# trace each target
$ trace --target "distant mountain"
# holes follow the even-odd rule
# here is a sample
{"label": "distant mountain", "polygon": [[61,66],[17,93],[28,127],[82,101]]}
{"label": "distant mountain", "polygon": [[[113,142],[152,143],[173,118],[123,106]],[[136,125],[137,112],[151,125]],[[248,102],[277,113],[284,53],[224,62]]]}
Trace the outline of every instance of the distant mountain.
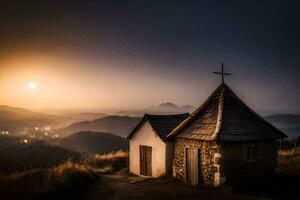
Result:
{"label": "distant mountain", "polygon": [[66,119],[60,116],[52,115],[45,114],[31,111],[26,109],[20,108],[11,107],[2,105],[1,107],[0,105],[0,131],[5,130],[9,131],[9,132],[17,134],[24,130],[25,127],[46,126],[57,126],[62,125],[66,123]]}
{"label": "distant mountain", "polygon": [[161,103],[158,107],[158,108],[169,109],[175,109],[180,108],[178,106],[171,102],[164,102],[166,103]]}
{"label": "distant mountain", "polygon": [[2,122],[6,120],[16,119],[17,120],[30,119],[34,120],[42,118],[45,119],[45,118],[48,119],[54,117],[53,115],[49,115],[41,113],[35,112],[22,108],[11,107],[9,106],[4,105],[0,105],[0,119]]}
{"label": "distant mountain", "polygon": [[264,117],[264,118],[275,126],[280,129],[284,132],[290,137],[300,137],[300,115],[294,114],[272,114],[274,115],[269,115]]}
{"label": "distant mountain", "polygon": [[184,109],[189,110],[190,110],[194,111],[195,109],[196,108],[190,105],[185,105],[181,107]]}
{"label": "distant mountain", "polygon": [[86,121],[102,118],[107,116],[107,114],[103,113],[99,113],[87,112],[85,113],[72,113],[64,114],[63,116],[68,119],[73,120],[73,124],[75,122],[83,121]]}
{"label": "distant mountain", "polygon": [[71,135],[61,139],[59,142],[59,145],[64,148],[76,151],[84,154],[91,153],[108,153],[114,151],[120,150],[124,150],[127,151],[128,149],[128,140],[122,137],[112,134],[108,133],[98,132],[83,131],[81,132],[75,133]]}
{"label": "distant mountain", "polygon": [[294,114],[272,114],[274,115],[269,115],[265,117],[268,120],[275,123],[290,124],[299,124],[300,126],[300,115]]}
{"label": "distant mountain", "polygon": [[113,133],[120,136],[125,137],[129,134],[132,129],[136,126],[141,119],[141,118],[137,117],[121,116],[108,116],[98,119],[97,119],[90,121],[86,121],[75,123],[65,128],[59,130],[58,132],[62,135],[69,135],[76,132],[85,131],[106,132]]}
{"label": "distant mountain", "polygon": [[91,120],[97,118],[101,118],[107,115],[103,113],[76,113],[61,115],[54,115],[41,113],[32,111],[27,109],[21,108],[12,107],[4,105],[0,105],[0,133],[3,131],[9,131],[10,134],[17,135],[23,134],[23,132],[26,128],[41,127],[51,126],[53,128],[62,127],[67,126],[75,122],[86,120]]}
{"label": "distant mountain", "polygon": [[165,102],[155,107],[152,107],[146,110],[146,112],[152,113],[155,114],[168,114],[185,113],[191,113],[196,109],[192,106],[188,105],[180,106],[178,106],[175,104],[171,102]]}
{"label": "distant mountain", "polygon": [[117,115],[128,116],[142,117],[145,113],[156,114],[177,114],[188,113],[192,113],[196,108],[190,105],[187,105],[179,106],[171,102],[165,102],[163,103],[162,103],[157,106],[153,106],[143,109],[128,110],[124,110],[117,112]]}

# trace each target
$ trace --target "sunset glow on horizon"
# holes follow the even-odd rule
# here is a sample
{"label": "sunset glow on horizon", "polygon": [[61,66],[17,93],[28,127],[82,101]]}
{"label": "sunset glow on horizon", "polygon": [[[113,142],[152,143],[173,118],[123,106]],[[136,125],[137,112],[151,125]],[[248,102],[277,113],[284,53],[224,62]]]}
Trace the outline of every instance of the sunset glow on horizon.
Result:
{"label": "sunset glow on horizon", "polygon": [[[90,110],[113,109],[117,110],[132,109],[141,109],[153,106],[158,105],[162,102],[172,102],[178,105],[190,105],[197,106],[201,104],[220,82],[220,79],[212,74],[212,70],[203,68],[203,73],[198,73],[200,78],[196,80],[178,76],[173,73],[163,73],[151,71],[147,74],[137,71],[129,71],[125,69],[112,67],[114,64],[106,64],[95,61],[86,62],[68,59],[53,59],[35,56],[36,57],[21,57],[13,62],[2,63],[2,66],[7,66],[7,68],[1,68],[1,75],[0,96],[1,94],[0,104],[2,104],[40,110],[59,109],[63,110],[68,109]],[[265,94],[263,90],[251,89],[252,85],[247,86],[240,82],[235,80],[238,75],[238,71],[230,71],[234,75],[225,80],[228,84],[233,86],[237,93],[241,95],[248,104],[259,109],[264,106],[257,104],[258,100],[262,103],[270,103],[265,98]],[[27,86],[27,90],[34,91],[29,93],[24,90],[24,82]],[[27,77],[34,77],[31,81],[26,80]],[[219,70],[220,65],[216,65],[215,70]],[[83,67],[88,65],[91,67],[87,70]],[[231,66],[225,69],[230,70]]]}
{"label": "sunset glow on horizon", "polygon": [[[1,87],[0,95],[5,94],[0,100],[0,104],[5,104],[13,106],[24,107],[32,109],[122,109],[126,108],[131,109],[143,108],[159,104],[163,101],[172,101],[183,105],[188,104],[185,100],[181,102],[176,97],[178,92],[175,88],[183,88],[184,86],[171,79],[170,80],[155,76],[147,75],[139,72],[123,70],[117,70],[111,66],[114,64],[107,64],[94,61],[85,62],[72,59],[62,59],[39,56],[20,56],[20,58],[1,63],[1,66],[6,66],[6,68],[1,68]],[[91,69],[84,72],[82,66],[90,65]],[[24,88],[24,83],[26,83],[27,90],[34,91],[34,93],[28,93]],[[164,94],[169,97],[158,98],[155,96]],[[156,87],[165,90],[165,92],[158,91]],[[141,91],[147,92],[140,97]],[[25,77],[33,77],[30,81]]]}

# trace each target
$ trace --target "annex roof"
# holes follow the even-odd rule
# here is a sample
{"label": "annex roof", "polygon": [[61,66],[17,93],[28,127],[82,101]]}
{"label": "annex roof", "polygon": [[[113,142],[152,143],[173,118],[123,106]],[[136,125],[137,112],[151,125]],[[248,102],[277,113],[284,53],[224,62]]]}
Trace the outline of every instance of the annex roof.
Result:
{"label": "annex roof", "polygon": [[129,139],[133,138],[132,137],[138,129],[142,126],[145,121],[149,121],[155,133],[164,141],[168,138],[166,136],[172,132],[174,128],[176,128],[180,123],[186,119],[189,115],[188,113],[183,113],[185,114],[164,115],[157,115],[145,114],[141,121],[140,122],[133,130],[129,135],[127,138]]}

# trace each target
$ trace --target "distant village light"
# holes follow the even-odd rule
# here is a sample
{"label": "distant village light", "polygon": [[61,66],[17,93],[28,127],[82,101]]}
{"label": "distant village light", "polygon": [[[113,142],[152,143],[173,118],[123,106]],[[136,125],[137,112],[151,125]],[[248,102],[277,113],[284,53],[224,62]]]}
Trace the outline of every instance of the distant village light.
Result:
{"label": "distant village light", "polygon": [[51,131],[51,126],[48,126],[44,128],[46,131]]}
{"label": "distant village light", "polygon": [[3,135],[9,135],[9,131],[4,130],[0,133]]}

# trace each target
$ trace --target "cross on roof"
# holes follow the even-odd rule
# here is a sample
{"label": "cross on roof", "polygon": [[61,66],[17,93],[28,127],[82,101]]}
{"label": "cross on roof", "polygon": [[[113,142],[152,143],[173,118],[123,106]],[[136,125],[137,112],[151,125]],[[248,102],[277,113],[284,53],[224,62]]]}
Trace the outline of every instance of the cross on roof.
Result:
{"label": "cross on roof", "polygon": [[218,74],[222,76],[222,83],[224,83],[224,75],[233,75],[230,73],[225,73],[223,67],[224,69],[224,63],[222,63],[222,71],[220,72],[213,72],[214,74]]}

